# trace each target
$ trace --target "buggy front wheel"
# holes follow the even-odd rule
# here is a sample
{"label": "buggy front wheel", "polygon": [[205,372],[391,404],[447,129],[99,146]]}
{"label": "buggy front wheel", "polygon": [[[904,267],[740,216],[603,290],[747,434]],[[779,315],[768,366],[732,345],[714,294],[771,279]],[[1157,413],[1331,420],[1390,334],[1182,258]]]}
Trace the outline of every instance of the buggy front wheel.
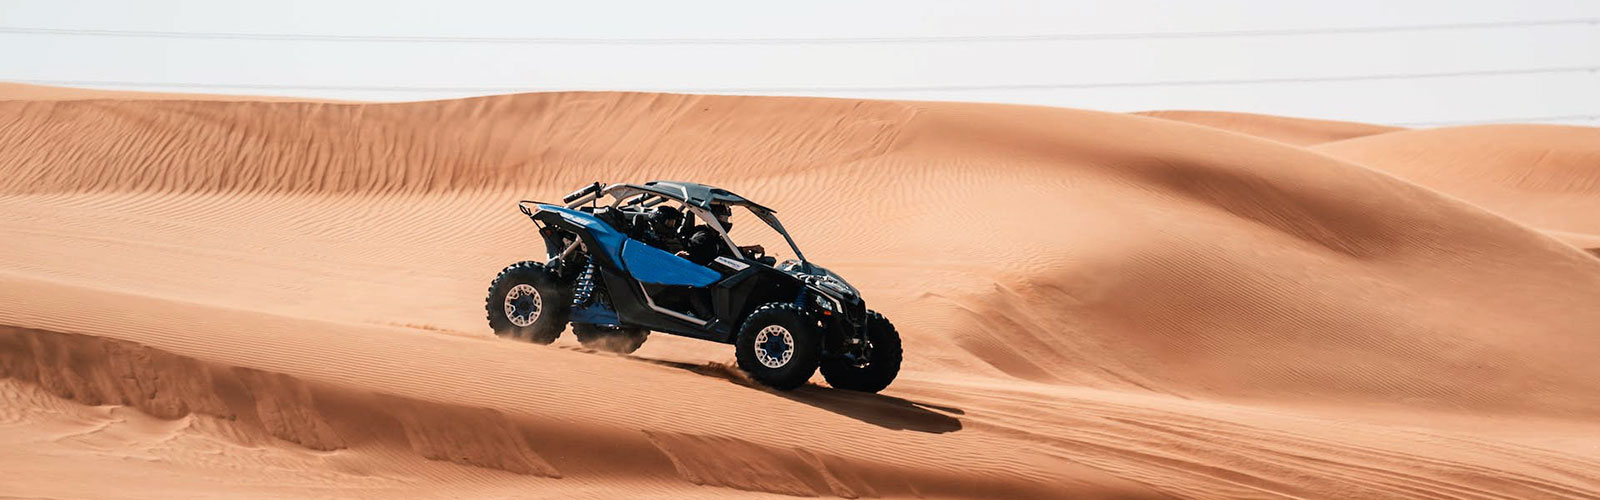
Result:
{"label": "buggy front wheel", "polygon": [[869,310],[867,318],[867,341],[865,362],[840,355],[831,356],[821,362],[820,371],[830,386],[839,389],[875,393],[884,389],[895,379],[901,366],[903,354],[901,340],[893,324],[879,313]]}
{"label": "buggy front wheel", "polygon": [[756,381],[779,390],[793,389],[806,383],[816,371],[821,354],[822,337],[815,327],[804,321],[800,309],[791,303],[774,302],[760,306],[747,317],[739,330],[736,341],[736,359],[740,368]]}

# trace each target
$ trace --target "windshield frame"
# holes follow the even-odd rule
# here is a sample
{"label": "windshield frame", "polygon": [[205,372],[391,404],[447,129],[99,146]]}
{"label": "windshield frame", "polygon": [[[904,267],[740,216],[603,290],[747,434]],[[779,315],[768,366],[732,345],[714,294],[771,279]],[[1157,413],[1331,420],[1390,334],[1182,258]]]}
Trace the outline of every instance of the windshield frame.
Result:
{"label": "windshield frame", "polygon": [[761,207],[748,205],[742,205],[749,211],[753,213],[770,227],[780,234],[786,241],[798,260],[807,264],[807,260],[793,239],[772,211]]}
{"label": "windshield frame", "polygon": [[[744,208],[782,236],[799,261],[803,263],[809,263],[791,236],[771,210],[756,205],[738,204],[729,204],[730,208],[735,206]],[[704,223],[718,233],[729,246],[729,251],[741,259],[750,259],[742,251],[739,246],[732,238],[728,230],[720,223],[712,212],[708,209],[686,204],[684,206]]]}

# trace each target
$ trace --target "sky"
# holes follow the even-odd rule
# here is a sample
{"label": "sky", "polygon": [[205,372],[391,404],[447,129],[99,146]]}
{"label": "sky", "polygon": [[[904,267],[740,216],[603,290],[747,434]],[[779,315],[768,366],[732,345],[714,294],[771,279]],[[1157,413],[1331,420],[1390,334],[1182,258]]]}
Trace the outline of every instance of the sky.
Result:
{"label": "sky", "polygon": [[472,0],[438,1],[220,1],[0,0],[0,81],[153,91],[285,95],[373,101],[421,100],[528,91],[615,90],[997,102],[1118,111],[1193,109],[1236,111],[1419,126],[1514,121],[1600,126],[1600,1],[1213,0],[1035,1],[686,1],[550,2]]}

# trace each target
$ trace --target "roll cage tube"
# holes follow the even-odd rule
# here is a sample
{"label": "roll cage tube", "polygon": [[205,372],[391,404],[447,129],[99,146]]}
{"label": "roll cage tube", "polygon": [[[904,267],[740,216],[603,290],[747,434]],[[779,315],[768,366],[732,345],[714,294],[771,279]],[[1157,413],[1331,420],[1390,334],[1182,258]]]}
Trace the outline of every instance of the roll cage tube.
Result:
{"label": "roll cage tube", "polygon": [[[680,188],[678,192],[660,187],[626,184],[606,185],[596,182],[567,195],[562,199],[568,208],[575,208],[604,196],[614,197],[611,207],[634,206],[650,208],[670,200],[679,202],[686,209],[718,233],[736,257],[746,258],[727,230],[708,209],[688,202],[688,191]],[[742,203],[729,203],[729,205],[743,206],[783,237],[799,261],[809,263],[798,246],[771,209],[747,201]],[[524,204],[537,202],[522,200],[518,205],[523,213],[532,216],[532,210]]]}

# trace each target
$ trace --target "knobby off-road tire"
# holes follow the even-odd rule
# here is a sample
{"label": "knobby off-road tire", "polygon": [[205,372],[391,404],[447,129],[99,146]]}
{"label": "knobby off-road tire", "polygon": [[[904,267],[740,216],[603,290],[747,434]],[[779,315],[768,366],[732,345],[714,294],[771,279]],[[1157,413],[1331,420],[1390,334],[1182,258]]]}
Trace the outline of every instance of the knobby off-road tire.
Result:
{"label": "knobby off-road tire", "polygon": [[826,381],[834,388],[873,393],[879,392],[888,386],[896,377],[900,368],[903,354],[901,340],[893,324],[882,315],[874,311],[868,310],[867,322],[870,345],[869,364],[864,367],[858,367],[842,357],[832,357],[822,360],[820,369]]}
{"label": "knobby off-road tire", "polygon": [[549,344],[556,340],[567,325],[570,316],[571,300],[570,291],[558,280],[546,271],[541,263],[532,261],[522,261],[503,269],[489,287],[486,303],[487,318],[490,326],[497,336],[541,344]]}
{"label": "knobby off-road tire", "polygon": [[816,371],[821,356],[822,336],[813,325],[807,324],[799,308],[792,304],[775,302],[762,305],[749,315],[741,326],[736,339],[736,359],[739,367],[757,382],[779,390],[790,390],[805,384]]}
{"label": "knobby off-road tire", "polygon": [[649,331],[641,328],[608,329],[585,324],[573,324],[573,333],[576,338],[584,347],[597,350],[625,354],[630,354],[639,349],[648,338]]}

